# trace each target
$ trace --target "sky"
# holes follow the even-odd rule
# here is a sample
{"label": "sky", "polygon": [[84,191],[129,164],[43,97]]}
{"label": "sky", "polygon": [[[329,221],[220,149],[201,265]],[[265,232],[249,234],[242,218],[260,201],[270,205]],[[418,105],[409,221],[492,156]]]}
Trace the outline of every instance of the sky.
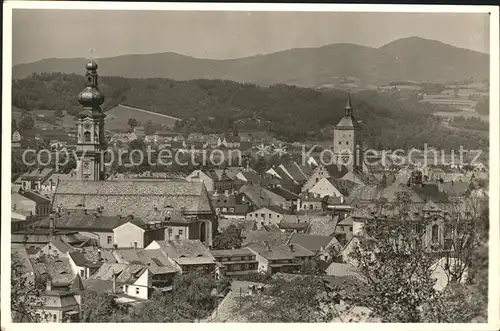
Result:
{"label": "sky", "polygon": [[95,58],[100,58],[131,54],[141,54],[171,52],[202,58],[223,59],[243,57],[301,47],[316,47],[334,43],[345,42],[374,47],[378,47],[400,38],[414,36],[437,40],[451,45],[489,53],[489,18],[487,14],[431,13],[283,12],[251,12],[149,11],[87,10],[15,9],[13,13],[12,38],[12,64],[33,62],[46,58],[64,58],[89,57],[91,47]]}

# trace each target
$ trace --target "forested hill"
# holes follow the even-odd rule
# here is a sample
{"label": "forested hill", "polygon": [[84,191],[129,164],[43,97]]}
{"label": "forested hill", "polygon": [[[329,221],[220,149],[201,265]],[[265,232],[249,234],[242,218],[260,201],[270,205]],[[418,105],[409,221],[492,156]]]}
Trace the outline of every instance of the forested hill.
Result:
{"label": "forested hill", "polygon": [[[417,37],[409,37],[396,40],[379,48],[368,47],[349,43],[338,43],[318,47],[290,49],[268,54],[235,59],[218,60],[197,58],[171,52],[152,54],[131,54],[99,59],[100,73],[106,76],[118,76],[130,78],[151,78],[155,77],[179,80],[188,80],[204,78],[215,79],[224,79],[241,82],[248,82],[265,86],[280,83],[305,87],[318,87],[324,85],[340,85],[345,78],[349,77],[361,85],[369,84],[380,85],[396,80],[446,83],[451,81],[468,79],[473,76],[478,81],[489,77],[489,55],[445,44],[441,42]],[[34,73],[42,73],[57,72],[83,74],[86,60],[82,58],[60,59],[52,58],[30,63],[13,66],[13,78],[24,78]]]}
{"label": "forested hill", "polygon": [[[339,91],[322,91],[285,85],[275,85],[266,88],[250,84],[243,84],[230,81],[210,80],[177,81],[166,79],[130,79],[118,77],[100,77],[100,88],[107,98],[102,109],[107,110],[119,104],[130,106],[181,118],[191,131],[206,132],[223,132],[229,122],[237,122],[239,130],[268,130],[275,133],[281,138],[291,142],[315,139],[322,140],[331,138],[331,128],[343,116],[347,93]],[[416,99],[396,100],[373,91],[365,91],[352,95],[355,116],[363,123],[365,139],[369,146],[379,148],[398,148],[423,147],[423,143],[447,149],[456,148],[462,145],[468,148],[480,148],[487,145],[487,135],[462,134],[442,127],[432,113],[443,109],[436,105],[419,104]],[[27,78],[13,81],[13,106],[29,111],[41,109],[66,110],[73,115],[82,110],[77,101],[77,96],[84,86],[84,77],[74,74],[51,73],[53,74],[36,74]]]}

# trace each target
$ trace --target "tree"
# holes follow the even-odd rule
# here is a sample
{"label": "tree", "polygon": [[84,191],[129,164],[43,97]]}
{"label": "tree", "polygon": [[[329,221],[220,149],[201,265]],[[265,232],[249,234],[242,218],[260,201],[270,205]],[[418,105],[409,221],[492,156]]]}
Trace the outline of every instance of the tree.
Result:
{"label": "tree", "polygon": [[223,232],[215,236],[213,241],[213,245],[214,249],[225,249],[240,248],[242,243],[241,232],[241,228],[240,228],[233,224],[230,224],[227,228],[223,230]]}
{"label": "tree", "polygon": [[136,127],[139,126],[139,122],[134,118],[129,118],[128,123],[128,124],[132,130]]}
{"label": "tree", "polygon": [[41,291],[35,288],[33,282],[28,280],[25,273],[25,268],[22,261],[22,257],[16,252],[11,254],[11,307],[12,319],[15,323],[30,322],[41,322],[45,315],[43,309],[44,301],[41,295]]}
{"label": "tree", "polygon": [[19,129],[23,131],[23,132],[26,130],[30,130],[34,128],[34,120],[31,116],[27,115],[24,115],[21,120],[19,124]]}
{"label": "tree", "polygon": [[197,320],[207,317],[217,305],[217,297],[214,293],[225,295],[229,289],[230,280],[224,278],[220,280],[216,280],[212,275],[200,273],[187,274],[179,275],[174,278],[173,291],[166,293],[154,293],[150,300],[133,312],[132,317],[133,322],[183,322]]}
{"label": "tree", "polygon": [[54,116],[58,118],[59,118],[63,117],[63,113],[61,109],[57,109],[54,113]]}
{"label": "tree", "polygon": [[276,278],[269,281],[263,295],[246,296],[238,298],[239,304],[234,307],[236,313],[245,314],[251,322],[267,323],[272,322],[298,323],[327,322],[331,321],[333,312],[328,309],[328,302],[327,291],[322,277],[309,275],[305,276],[299,275],[295,275],[288,279]]}
{"label": "tree", "polygon": [[82,315],[81,321],[87,323],[116,322],[122,322],[131,320],[128,313],[131,306],[125,304],[121,304],[116,301],[116,296],[114,295],[90,289],[86,289],[82,294],[81,317]]}
{"label": "tree", "polygon": [[[455,292],[453,288],[461,288],[462,277],[466,268],[471,268],[471,257],[476,246],[474,220],[465,212],[456,210],[453,204],[443,213],[437,211],[417,217],[408,198],[403,194],[397,198],[397,202],[390,206],[383,206],[370,218],[365,219],[363,233],[350,256],[359,273],[363,277],[368,295],[363,296],[363,302],[357,302],[356,295],[345,300],[365,305],[372,310],[374,315],[386,322],[440,322],[444,316],[453,317],[451,309],[462,309],[453,313],[470,316],[478,313],[469,311],[470,307],[463,305],[459,302],[465,293]],[[443,291],[434,288],[435,280],[432,275],[432,268],[439,259],[444,259],[445,267],[449,282],[448,287]],[[429,240],[428,231],[436,222],[440,222],[444,231],[444,240]],[[435,230],[431,230],[432,237]]]}

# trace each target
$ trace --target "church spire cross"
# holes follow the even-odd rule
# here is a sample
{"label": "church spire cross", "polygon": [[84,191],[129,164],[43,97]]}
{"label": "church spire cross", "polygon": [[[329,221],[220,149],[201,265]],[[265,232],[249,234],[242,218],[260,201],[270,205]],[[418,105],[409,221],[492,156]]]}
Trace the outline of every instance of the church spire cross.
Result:
{"label": "church spire cross", "polygon": [[348,90],[347,101],[345,108],[345,113],[347,116],[351,116],[352,114],[352,108],[351,97],[350,90]]}

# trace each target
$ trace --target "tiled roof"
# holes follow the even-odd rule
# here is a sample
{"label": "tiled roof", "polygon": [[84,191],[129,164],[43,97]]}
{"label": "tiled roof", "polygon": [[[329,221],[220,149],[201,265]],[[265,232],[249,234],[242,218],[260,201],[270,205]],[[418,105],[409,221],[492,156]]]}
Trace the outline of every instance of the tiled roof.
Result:
{"label": "tiled roof", "polygon": [[42,169],[38,169],[32,170],[27,172],[22,175],[21,176],[22,180],[23,178],[30,179],[36,179],[34,178],[40,179],[44,179],[51,174],[54,170],[55,169],[49,168],[44,168]]}
{"label": "tiled roof", "polygon": [[49,243],[56,247],[59,251],[63,253],[67,253],[75,250],[73,247],[59,238],[56,238],[52,240]]}
{"label": "tiled roof", "polygon": [[86,265],[87,261],[85,258],[84,254],[78,251],[76,251],[74,252],[69,253],[69,254],[70,257],[77,266],[83,267]]}
{"label": "tiled roof", "polygon": [[245,248],[238,249],[218,250],[210,250],[211,254],[215,257],[224,257],[239,256],[243,256],[256,255],[252,252],[248,248],[244,247]]}
{"label": "tiled roof", "polygon": [[[127,222],[125,217],[121,219],[117,216],[106,216],[98,213],[95,215],[91,212],[86,213],[82,210],[73,210],[66,212],[61,212],[60,216],[55,217],[55,227],[61,229],[74,229],[78,230],[83,229],[98,229],[104,231],[112,232],[113,229]],[[43,228],[49,228],[50,216],[40,221],[39,226]]]}
{"label": "tiled roof", "polygon": [[271,246],[285,245],[288,242],[290,235],[286,233],[280,232],[268,232],[264,230],[258,230],[256,231],[252,231],[248,233],[243,243],[244,245],[252,243],[255,243],[263,245],[267,243]]}
{"label": "tiled roof", "polygon": [[350,128],[358,127],[360,126],[359,122],[351,115],[352,116],[345,115],[347,116],[343,116],[337,124],[336,127],[352,127]]}
{"label": "tiled roof", "polygon": [[293,259],[299,257],[311,257],[315,255],[315,253],[299,245],[295,245],[292,247],[285,245],[281,245],[271,246],[270,249],[264,245],[257,244],[255,243],[251,243],[246,246],[251,249],[268,260],[274,260]]}
{"label": "tiled roof", "polygon": [[320,252],[321,248],[325,249],[328,245],[334,238],[333,236],[326,236],[316,235],[304,234],[294,233],[290,239],[289,244],[296,244],[301,246],[313,252]]}
{"label": "tiled roof", "polygon": [[30,191],[21,191],[20,194],[26,198],[27,198],[33,201],[38,205],[39,204],[43,205],[44,204],[50,204],[51,200],[48,198],[34,192]]}
{"label": "tiled roof", "polygon": [[339,179],[346,175],[349,171],[344,165],[327,165],[325,167],[329,175],[329,176],[334,178]]}
{"label": "tiled roof", "polygon": [[257,172],[253,171],[241,171],[241,173],[247,181],[252,183],[256,184],[261,182],[261,178]]}
{"label": "tiled roof", "polygon": [[109,263],[104,263],[97,271],[97,272],[90,277],[90,279],[111,280],[113,279],[113,274],[117,274],[117,283],[124,283],[129,284],[133,283],[143,274],[146,269],[146,267],[142,265],[129,264]]}
{"label": "tiled roof", "polygon": [[161,248],[167,255],[175,260],[179,264],[210,264],[215,263],[215,260],[208,249],[202,244],[200,240],[177,240],[173,241],[157,241]]}
{"label": "tiled roof", "polygon": [[159,274],[174,273],[178,271],[178,269],[168,258],[161,249],[150,250],[138,249],[130,249],[116,249],[115,254],[119,257],[121,262],[131,264],[135,264],[147,266],[148,270],[149,270],[154,274]]}
{"label": "tiled roof", "polygon": [[356,183],[352,181],[345,179],[336,179],[332,177],[328,179],[335,187],[341,193],[345,196],[349,196],[354,190],[360,186]]}
{"label": "tiled roof", "polygon": [[64,276],[72,275],[70,263],[68,258],[63,257],[59,258],[54,257],[45,255],[42,259],[36,258],[32,258],[31,261],[35,274],[39,275],[46,274],[50,275],[52,279]]}
{"label": "tiled roof", "polygon": [[98,262],[99,260],[99,252],[100,250],[100,255],[103,262],[117,263],[116,258],[115,258],[110,250],[101,249],[96,247],[85,247],[83,248],[82,249],[82,253],[87,261],[94,262]]}
{"label": "tiled roof", "polygon": [[291,192],[281,187],[276,187],[272,188],[267,188],[267,190],[284,198],[287,200],[296,200],[300,198],[298,195]]}
{"label": "tiled roof", "polygon": [[329,215],[316,215],[311,217],[310,222],[310,227],[308,233],[316,235],[332,235],[335,229],[336,219]]}
{"label": "tiled roof", "polygon": [[53,202],[54,207],[60,206],[65,209],[96,209],[104,205],[103,212],[109,215],[133,215],[144,220],[156,220],[164,218],[164,210],[168,207],[175,210],[183,210],[187,213],[204,214],[213,214],[213,208],[203,183],[172,180],[144,181],[138,180],[128,180],[126,181],[60,181],[56,189]]}

